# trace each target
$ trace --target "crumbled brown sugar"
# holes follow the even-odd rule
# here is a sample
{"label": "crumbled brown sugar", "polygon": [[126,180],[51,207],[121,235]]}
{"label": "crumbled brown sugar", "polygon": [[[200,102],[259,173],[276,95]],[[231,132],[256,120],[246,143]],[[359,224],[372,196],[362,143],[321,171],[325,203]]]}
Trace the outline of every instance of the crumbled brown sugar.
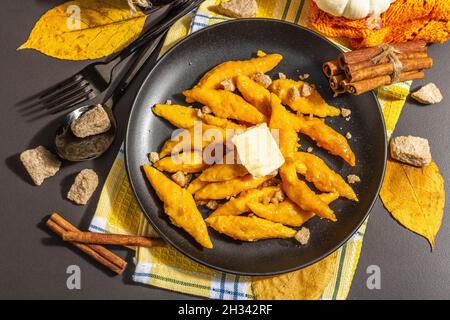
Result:
{"label": "crumbled brown sugar", "polygon": [[50,177],[56,174],[59,170],[61,165],[61,161],[59,161],[55,155],[54,155],[43,146],[39,146],[34,149],[30,149],[25,151],[20,154],[20,159],[25,168],[35,184],[37,185],[41,185],[45,179]]}
{"label": "crumbled brown sugar", "polygon": [[98,177],[94,170],[88,169],[84,169],[76,176],[75,180],[70,189],[68,193],[67,197],[74,202],[81,205],[87,204],[87,203],[93,194],[98,185]]}
{"label": "crumbled brown sugar", "polygon": [[223,15],[234,18],[251,18],[256,16],[258,9],[258,5],[256,0],[231,0],[227,1],[223,0],[216,8],[217,12]]}

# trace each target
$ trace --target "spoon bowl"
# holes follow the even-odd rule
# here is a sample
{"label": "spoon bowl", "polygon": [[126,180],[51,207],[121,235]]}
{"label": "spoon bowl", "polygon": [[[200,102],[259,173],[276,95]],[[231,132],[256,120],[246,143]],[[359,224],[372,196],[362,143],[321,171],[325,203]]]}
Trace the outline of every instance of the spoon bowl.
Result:
{"label": "spoon bowl", "polygon": [[83,161],[95,159],[103,154],[111,145],[116,137],[117,127],[117,123],[112,110],[112,98],[105,103],[101,105],[108,115],[111,125],[110,129],[106,132],[90,136],[84,138],[80,138],[74,135],[71,129],[71,123],[77,119],[86,112],[97,106],[98,105],[93,105],[83,106],[74,110],[65,116],[60,127],[57,130],[54,143],[57,154],[63,159],[71,161]]}
{"label": "spoon bowl", "polygon": [[78,108],[66,115],[56,133],[54,143],[57,154],[63,159],[71,161],[83,161],[95,159],[103,154],[110,147],[116,136],[117,130],[117,123],[112,110],[114,102],[118,101],[125,90],[132,81],[143,65],[147,63],[154,65],[157,59],[167,31],[179,18],[185,15],[201,3],[201,1],[173,0],[160,0],[152,2],[154,8],[158,5],[172,3],[176,10],[170,13],[167,19],[156,25],[156,30],[153,31],[154,38],[143,37],[140,41],[148,41],[150,42],[142,47],[130,67],[125,73],[122,80],[117,82],[115,90],[111,90],[111,96],[103,98],[107,101],[101,105],[107,113],[111,124],[110,129],[103,133],[82,138],[75,136],[71,129],[71,124],[83,114],[87,111],[95,107],[97,105],[89,105]]}

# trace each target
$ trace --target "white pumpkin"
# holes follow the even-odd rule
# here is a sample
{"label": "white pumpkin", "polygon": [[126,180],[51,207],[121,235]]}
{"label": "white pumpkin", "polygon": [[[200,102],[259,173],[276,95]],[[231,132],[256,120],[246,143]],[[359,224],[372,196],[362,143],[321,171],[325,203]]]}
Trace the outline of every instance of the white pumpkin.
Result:
{"label": "white pumpkin", "polygon": [[342,16],[349,19],[359,19],[364,18],[370,16],[377,16],[386,11],[395,0],[315,0],[318,7],[322,10],[332,15],[337,16]]}

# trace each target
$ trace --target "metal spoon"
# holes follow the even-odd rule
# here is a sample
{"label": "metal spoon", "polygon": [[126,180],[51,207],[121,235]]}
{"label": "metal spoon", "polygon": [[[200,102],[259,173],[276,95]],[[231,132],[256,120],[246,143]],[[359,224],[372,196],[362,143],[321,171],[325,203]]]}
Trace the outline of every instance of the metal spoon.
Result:
{"label": "metal spoon", "polygon": [[94,159],[103,154],[112,144],[116,136],[117,128],[117,123],[112,108],[121,95],[145,62],[149,60],[151,64],[156,62],[165,32],[149,44],[140,54],[133,63],[123,80],[119,84],[119,90],[113,90],[114,96],[111,94],[105,98],[106,102],[102,103],[101,105],[108,115],[111,125],[110,129],[103,133],[82,138],[76,137],[72,132],[70,127],[73,121],[79,118],[86,112],[98,105],[89,105],[78,108],[67,114],[62,121],[62,125],[58,129],[54,141],[55,148],[58,155],[62,158],[71,161],[84,161]]}

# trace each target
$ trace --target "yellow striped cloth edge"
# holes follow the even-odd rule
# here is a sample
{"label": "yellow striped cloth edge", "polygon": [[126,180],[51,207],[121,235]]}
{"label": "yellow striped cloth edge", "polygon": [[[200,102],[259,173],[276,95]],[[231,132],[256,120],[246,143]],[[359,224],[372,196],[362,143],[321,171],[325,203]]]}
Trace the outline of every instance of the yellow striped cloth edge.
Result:
{"label": "yellow striped cloth edge", "polygon": [[[135,281],[171,290],[193,295],[221,299],[253,299],[249,278],[220,273],[203,266],[187,258],[172,248],[163,248],[151,249],[139,248],[136,252],[136,269],[133,277]],[[100,232],[154,236],[159,236],[150,226],[140,209],[131,190],[126,174],[123,159],[123,148],[113,165],[104,185],[90,230]],[[322,299],[346,299],[358,262],[367,221],[366,220],[356,234],[342,247],[338,251],[337,263],[333,277],[322,295]],[[195,13],[193,20],[191,15],[185,17],[176,23],[169,32],[165,43],[162,52],[166,51],[178,41],[190,33],[202,27],[229,19],[212,13],[209,9],[219,1],[209,0],[203,3]],[[281,0],[277,1],[259,0],[259,17],[268,17],[281,19],[308,26],[307,18],[309,7],[309,1],[301,0]],[[401,83],[377,89],[377,96],[384,114],[388,136],[394,129],[409,91],[410,83]],[[340,39],[333,39],[334,42],[342,46]]]}

